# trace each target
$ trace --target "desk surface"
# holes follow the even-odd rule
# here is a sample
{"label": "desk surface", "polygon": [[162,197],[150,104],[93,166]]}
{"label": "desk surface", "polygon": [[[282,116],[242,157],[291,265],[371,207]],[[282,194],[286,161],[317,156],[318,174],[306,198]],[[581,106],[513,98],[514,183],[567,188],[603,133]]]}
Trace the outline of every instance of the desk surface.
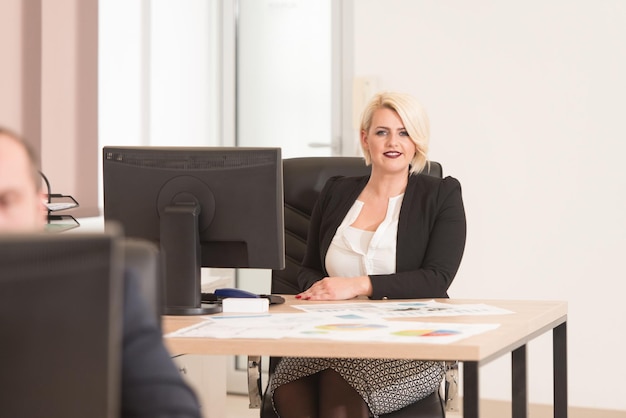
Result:
{"label": "desk surface", "polygon": [[[513,311],[512,314],[498,315],[406,318],[412,320],[435,322],[478,323],[497,323],[501,325],[496,329],[449,344],[397,343],[371,341],[343,342],[315,339],[274,339],[270,338],[264,339],[220,339],[169,337],[164,340],[172,355],[187,354],[224,354],[290,356],[395,358],[418,359],[474,361],[484,364],[523,345],[537,336],[551,330],[567,320],[567,301],[516,301],[439,299],[441,303],[472,304],[481,303]],[[163,333],[169,333],[202,321],[200,317],[186,316],[164,316],[163,321]],[[285,304],[271,306],[270,313],[306,313],[290,306],[296,304],[338,303],[336,302],[312,302],[296,300],[293,296],[285,296]],[[340,303],[364,302],[363,298]],[[371,301],[367,302],[384,303],[386,301]]]}

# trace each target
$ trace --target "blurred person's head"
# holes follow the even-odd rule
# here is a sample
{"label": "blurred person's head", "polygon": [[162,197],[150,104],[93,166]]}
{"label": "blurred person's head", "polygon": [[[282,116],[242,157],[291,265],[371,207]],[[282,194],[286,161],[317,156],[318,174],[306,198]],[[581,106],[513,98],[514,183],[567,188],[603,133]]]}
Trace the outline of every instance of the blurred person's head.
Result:
{"label": "blurred person's head", "polygon": [[46,212],[44,203],[44,195],[41,189],[42,182],[37,165],[37,160],[30,146],[16,134],[0,126],[0,233],[7,232],[32,232],[44,230]]}

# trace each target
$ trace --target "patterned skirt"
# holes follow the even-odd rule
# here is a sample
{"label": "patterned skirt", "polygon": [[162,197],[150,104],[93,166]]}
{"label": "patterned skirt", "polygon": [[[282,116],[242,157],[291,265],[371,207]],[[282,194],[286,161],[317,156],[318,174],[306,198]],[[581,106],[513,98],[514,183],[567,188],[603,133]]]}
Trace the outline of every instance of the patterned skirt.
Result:
{"label": "patterned skirt", "polygon": [[374,417],[395,411],[426,397],[438,389],[444,376],[444,367],[442,362],[428,361],[374,359],[334,358],[304,358],[284,357],[279,362],[269,384],[269,388],[272,397],[275,389],[279,386],[330,368],[339,373],[362,397],[369,407],[370,415]]}

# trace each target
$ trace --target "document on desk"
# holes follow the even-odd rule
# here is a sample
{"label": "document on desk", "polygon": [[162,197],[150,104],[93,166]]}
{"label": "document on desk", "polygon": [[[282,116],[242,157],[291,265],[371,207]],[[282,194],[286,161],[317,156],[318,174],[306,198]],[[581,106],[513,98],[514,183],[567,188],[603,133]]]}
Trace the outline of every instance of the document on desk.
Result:
{"label": "document on desk", "polygon": [[250,339],[261,338],[266,339],[295,338],[324,339],[340,341],[387,341],[413,343],[447,344],[497,328],[498,324],[433,323],[409,321],[393,321],[350,313],[330,314],[284,314],[247,315],[237,316],[211,317],[198,324],[167,334],[166,337],[201,338],[245,338]]}
{"label": "document on desk", "polygon": [[[277,339],[287,337],[296,333],[298,329],[309,324],[317,323],[321,320],[319,315],[285,314],[252,314],[248,315],[237,315],[217,317],[206,317],[204,321],[189,327],[178,330],[172,333],[167,334],[166,337],[187,337],[210,338],[268,338]],[[322,315],[321,318],[328,318],[328,315]]]}
{"label": "document on desk", "polygon": [[437,302],[433,300],[427,301],[392,301],[372,303],[368,302],[357,303],[317,304],[305,304],[293,305],[293,307],[309,313],[325,313],[329,314],[352,313],[374,317],[387,318],[439,317],[444,316],[487,315],[501,315],[513,313],[512,311],[484,304],[457,304]]}
{"label": "document on desk", "polygon": [[292,338],[305,338],[326,339],[340,341],[367,341],[413,343],[444,344],[452,343],[474,335],[480,334],[497,328],[500,324],[473,324],[451,323],[437,323],[406,321],[369,321],[365,319],[346,322],[335,322],[329,321],[298,329]]}

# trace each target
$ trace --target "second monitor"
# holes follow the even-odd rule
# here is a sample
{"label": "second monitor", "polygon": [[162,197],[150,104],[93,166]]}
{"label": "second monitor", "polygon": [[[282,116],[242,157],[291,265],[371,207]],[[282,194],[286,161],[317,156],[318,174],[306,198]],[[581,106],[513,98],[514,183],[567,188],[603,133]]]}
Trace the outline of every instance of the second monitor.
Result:
{"label": "second monitor", "polygon": [[282,161],[280,148],[196,147],[118,147],[108,146],[103,148],[104,216],[106,221],[116,221],[121,223],[127,236],[143,238],[159,243],[165,258],[164,313],[176,315],[213,313],[219,311],[219,306],[202,307],[200,297],[200,267],[283,269],[285,265]]}

